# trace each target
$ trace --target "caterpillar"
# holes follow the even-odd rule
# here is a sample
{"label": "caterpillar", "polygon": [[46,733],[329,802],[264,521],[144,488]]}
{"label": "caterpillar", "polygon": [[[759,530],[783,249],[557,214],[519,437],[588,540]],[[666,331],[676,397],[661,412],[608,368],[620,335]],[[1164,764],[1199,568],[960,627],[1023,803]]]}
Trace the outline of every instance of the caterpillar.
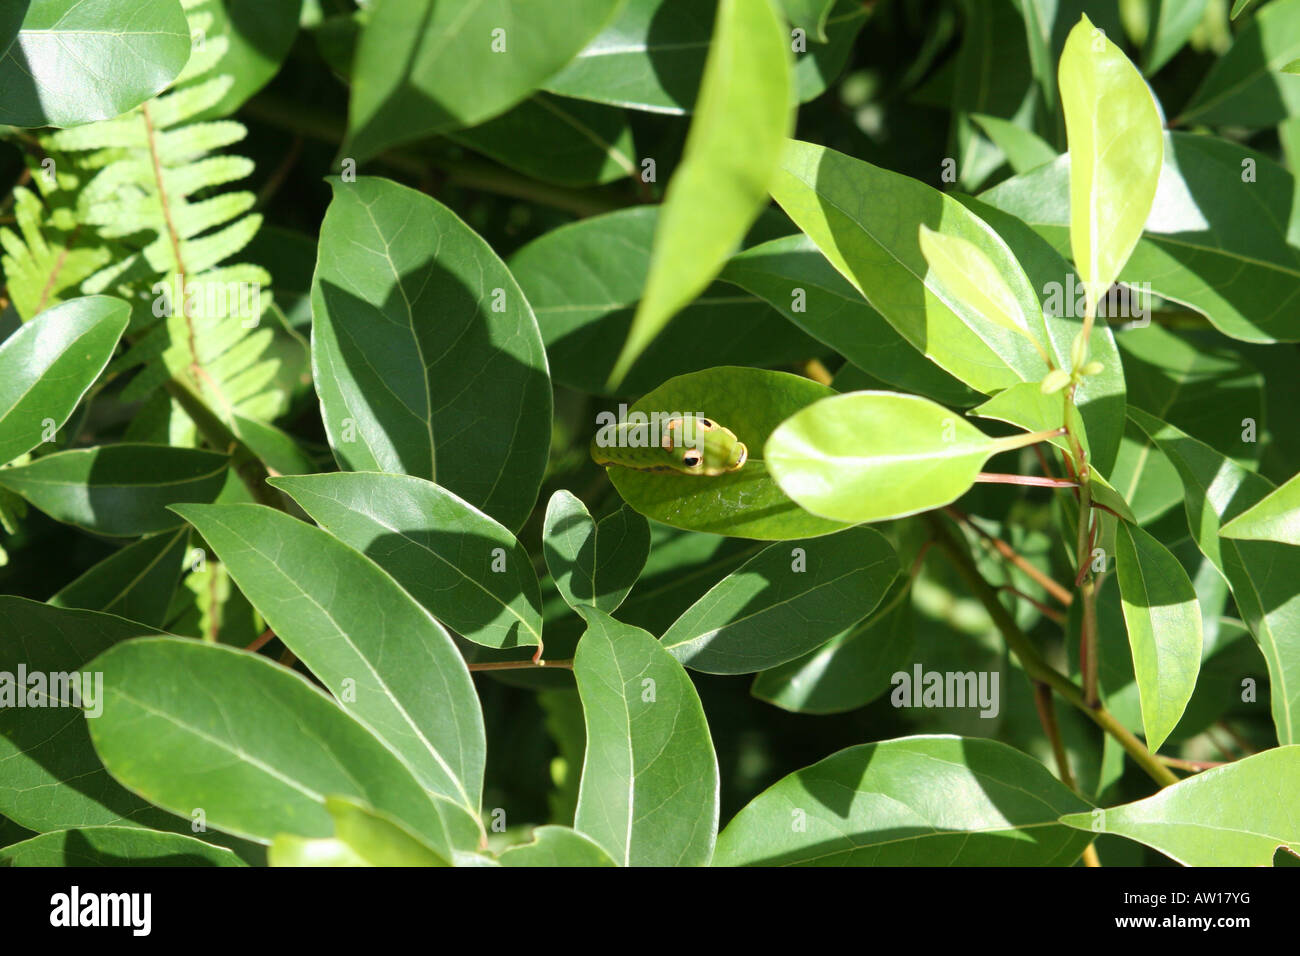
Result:
{"label": "caterpillar", "polygon": [[651,425],[625,422],[603,428],[590,445],[592,457],[600,465],[615,465],[639,471],[676,473],[699,476],[716,476],[741,469],[748,457],[747,447],[730,430],[703,416],[685,415],[667,420],[660,428],[661,437],[658,445],[646,440],[651,433]]}

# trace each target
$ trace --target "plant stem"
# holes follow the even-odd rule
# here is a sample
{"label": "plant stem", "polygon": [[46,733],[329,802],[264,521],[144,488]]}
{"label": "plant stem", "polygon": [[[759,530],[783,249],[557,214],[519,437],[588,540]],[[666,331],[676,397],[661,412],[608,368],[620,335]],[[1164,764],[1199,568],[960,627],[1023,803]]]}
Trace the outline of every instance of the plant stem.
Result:
{"label": "plant stem", "polygon": [[549,668],[573,669],[573,659],[547,661],[543,660],[535,661],[531,660],[496,662],[471,662],[466,665],[470,671],[488,671]]}
{"label": "plant stem", "polygon": [[1073,706],[1082,711],[1104,731],[1115,739],[1138,765],[1162,787],[1177,782],[1178,778],[1153,755],[1132,733],[1101,705],[1089,706],[1080,688],[1065,676],[1047,664],[1001,602],[996,591],[981,575],[966,549],[936,512],[928,512],[924,515],[930,525],[936,543],[947,555],[976,598],[984,605],[1010,649],[1014,653],[1029,677],[1045,684]]}
{"label": "plant stem", "polygon": [[1007,543],[983,530],[964,513],[950,506],[944,509],[946,513],[972,530],[995,549],[1001,556],[1030,577],[1062,605],[1069,606],[1073,600],[1072,592],[1044,573],[1017,552]]}

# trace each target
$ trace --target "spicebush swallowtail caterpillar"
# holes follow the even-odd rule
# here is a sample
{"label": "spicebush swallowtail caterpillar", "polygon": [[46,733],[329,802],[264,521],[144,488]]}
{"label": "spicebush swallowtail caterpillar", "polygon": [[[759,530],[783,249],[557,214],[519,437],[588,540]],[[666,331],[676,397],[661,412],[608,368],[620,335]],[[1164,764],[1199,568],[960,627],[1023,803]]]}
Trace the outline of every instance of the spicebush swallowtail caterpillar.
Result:
{"label": "spicebush swallowtail caterpillar", "polygon": [[661,437],[658,444],[644,441],[651,427],[643,423],[619,423],[600,433],[591,441],[592,458],[600,465],[616,465],[635,470],[653,472],[671,472],[699,476],[716,476],[741,469],[748,457],[747,447],[728,429],[705,417],[697,415],[685,415],[669,419],[660,428]]}

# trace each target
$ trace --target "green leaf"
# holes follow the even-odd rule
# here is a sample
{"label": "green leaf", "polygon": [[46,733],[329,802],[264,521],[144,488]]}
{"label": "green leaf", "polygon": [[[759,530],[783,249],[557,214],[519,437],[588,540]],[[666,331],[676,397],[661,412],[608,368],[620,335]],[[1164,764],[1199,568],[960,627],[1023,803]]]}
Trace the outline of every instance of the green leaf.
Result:
{"label": "green leaf", "polygon": [[227,481],[228,457],[213,452],[163,445],[120,443],[111,445],[49,454],[25,465],[0,469],[0,487],[14,492],[51,517],[93,533],[114,536],[134,536],[175,528],[181,521],[166,509],[174,503],[214,501]]}
{"label": "green leaf", "polygon": [[720,277],[764,299],[787,319],[870,374],[905,391],[918,392],[945,404],[971,405],[979,395],[931,362],[872,308],[854,286],[835,270],[807,236],[800,234],[764,242],[732,257]]}
{"label": "green leaf", "polygon": [[321,530],[263,505],[234,504],[178,508],[178,513],[193,524],[276,635],[334,694],[343,708],[363,722],[404,759],[424,786],[476,814],[481,793],[485,746],[482,718],[470,675],[449,636],[433,617],[365,556]]}
{"label": "green leaf", "polygon": [[428,0],[381,0],[371,11],[355,54],[347,141],[342,153],[359,161],[401,143],[483,122],[516,104],[564,66],[594,37],[619,6],[617,0],[575,0],[558,8],[517,0],[495,0],[469,5],[454,5]]}
{"label": "green leaf", "polygon": [[139,0],[132,5],[128,16],[119,4],[78,0],[27,0],[21,30],[0,61],[0,123],[26,127],[67,127],[119,116],[163,90],[180,72],[191,55],[191,40],[186,18],[177,0]]}
{"label": "green leaf", "polygon": [[492,647],[542,646],[541,600],[535,571],[527,552],[511,533],[485,514],[439,486],[425,480],[408,476],[347,472],[272,479],[270,483],[292,497],[321,527],[374,561],[441,622],[469,640]]}
{"label": "green leaf", "polygon": [[1230,20],[1236,20],[1240,15],[1248,10],[1256,4],[1259,0],[1234,0],[1230,14]]}
{"label": "green leaf", "polygon": [[124,548],[100,562],[51,597],[47,603],[57,607],[103,611],[155,627],[163,627],[181,573],[188,540],[188,528],[182,527],[176,530],[146,537]]}
{"label": "green leaf", "polygon": [[792,415],[774,431],[764,447],[764,460],[782,490],[811,513],[835,520],[854,523],[884,520],[914,514],[949,504],[968,490],[985,462],[996,453],[1027,445],[1027,435],[994,440],[949,410],[918,396],[869,391],[844,394],[824,399]]}
{"label": "green leaf", "polygon": [[[607,394],[606,381],[622,347],[646,282],[659,206],[639,206],[571,223],[545,233],[510,257],[510,267],[536,313],[553,380],[588,393]],[[715,282],[670,321],[632,366],[617,393],[634,395],[646,392],[671,377],[721,364],[774,366],[817,355],[821,346],[756,298],[725,284]]]}
{"label": "green leaf", "polygon": [[225,47],[220,59],[220,72],[233,78],[233,83],[217,103],[198,115],[202,120],[229,116],[270,81],[279,70],[297,35],[303,0],[200,0],[197,6],[191,6],[189,13],[210,16],[212,21],[204,31],[202,44],[219,43]]}
{"label": "green leaf", "polygon": [[1152,76],[1184,46],[1203,20],[1209,0],[1160,0],[1154,6],[1155,17],[1142,49],[1142,70],[1148,76]]}
{"label": "green leaf", "polygon": [[127,302],[104,296],[92,296],[69,301],[41,313],[0,343],[0,464],[8,462],[48,440],[46,433],[62,427],[109,361],[131,315]]}
{"label": "green leaf", "polygon": [[272,841],[268,850],[268,865],[272,867],[365,867],[371,865],[352,848],[336,838],[307,838],[286,834],[278,834]]}
{"label": "green leaf", "polygon": [[836,0],[780,0],[780,5],[789,23],[793,26],[804,30],[808,37],[824,43],[827,38],[825,31],[826,23]]}
{"label": "green leaf", "polygon": [[507,849],[498,857],[500,865],[516,867],[610,867],[618,865],[598,844],[582,833],[564,826],[544,826],[534,829],[531,842]]}
{"label": "green leaf", "polygon": [[[982,393],[1023,381],[1037,381],[1048,371],[1038,355],[1020,335],[980,322],[968,306],[949,300],[931,274],[920,247],[918,227],[922,224],[976,244],[1008,283],[1038,336],[1042,330],[1041,313],[1033,290],[1005,243],[985,224],[956,201],[922,183],[810,143],[790,141],[772,189],[773,197],[830,261],[906,340],[951,374]],[[880,194],[893,197],[889,204],[874,201]]]}
{"label": "green leaf", "polygon": [[910,737],[850,747],[780,780],[753,800],[732,819],[719,838],[713,865],[987,866],[992,865],[1070,865],[1091,840],[1056,823],[1062,813],[1087,810],[1087,805],[1034,759],[997,741],[946,736]]}
{"label": "green leaf", "polygon": [[1240,541],[1219,535],[1222,526],[1266,497],[1273,489],[1269,481],[1241,467],[1217,451],[1141,410],[1130,408],[1130,418],[1151,437],[1177,468],[1184,490],[1184,504],[1191,533],[1201,551],[1225,577],[1242,616],[1259,643],[1268,668],[1272,714],[1280,743],[1288,745],[1300,739],[1300,553],[1292,546],[1270,541]]}
{"label": "green leaf", "polygon": [[372,866],[446,866],[450,863],[434,849],[399,822],[353,798],[332,796],[326,798],[325,807],[333,819],[336,838]]}
{"label": "green leaf", "polygon": [[895,585],[869,617],[804,655],[758,673],[751,687],[751,695],[786,710],[797,713],[820,714],[842,713],[862,707],[888,690],[894,673],[907,666],[913,659],[912,609],[908,600],[910,589],[906,580]]}
{"label": "green leaf", "polygon": [[[1231,48],[1214,62],[1200,87],[1175,123],[1179,125],[1198,124],[1217,126],[1268,127],[1300,111],[1300,80],[1278,71],[1300,54],[1300,3],[1295,0],[1278,0],[1260,11],[1235,35]],[[1233,19],[1240,13],[1239,3],[1234,7]]]}
{"label": "green leaf", "polygon": [[566,490],[561,490],[555,493],[548,504],[543,529],[543,553],[556,587],[569,605],[576,610],[590,606],[610,615],[620,606],[642,571],[649,552],[650,534],[648,522],[626,505],[595,523],[583,502]]}
{"label": "green leaf", "polygon": [[610,376],[611,385],[623,380],[635,360],[680,309],[702,292],[720,270],[762,209],[792,122],[791,58],[784,31],[769,0],[721,0],[698,103],[680,162],[667,188],[656,234],[647,283],[623,349]]}
{"label": "green leaf", "polygon": [[1091,303],[1096,303],[1117,278],[1140,237],[1154,198],[1163,156],[1162,120],[1145,81],[1124,55],[1085,15],[1070,33],[1061,58],[1058,77],[1072,162],[1070,173],[1070,235],[1073,258]]}
{"label": "green leaf", "polygon": [[854,528],[820,538],[771,545],[719,582],[682,614],[660,639],[664,647],[686,666],[705,673],[722,674],[752,673],[790,661],[828,641],[841,631],[866,617],[880,602],[899,572],[898,559],[887,539],[871,528]]}
{"label": "green leaf", "polygon": [[771,540],[809,537],[842,529],[846,525],[810,515],[786,496],[769,473],[758,452],[778,425],[796,411],[834,393],[828,388],[801,376],[747,368],[723,367],[675,377],[634,403],[629,412],[686,413],[686,409],[706,415],[730,429],[750,450],[750,458],[739,470],[715,477],[646,472],[612,466],[607,470],[612,482],[626,502],[646,517],[683,529]]}
{"label": "green leaf", "polygon": [[1185,866],[1245,867],[1273,865],[1274,851],[1281,846],[1300,852],[1300,826],[1295,815],[1293,802],[1283,797],[1300,787],[1300,746],[1284,746],[1239,759],[1231,764],[1202,771],[1145,799],[1117,807],[1061,816],[1061,823],[1084,830],[1119,835],[1154,848]]}
{"label": "green leaf", "polygon": [[1300,475],[1296,475],[1284,484],[1222,526],[1219,534],[1229,538],[1276,541],[1292,545],[1300,545]]}
{"label": "green leaf", "polygon": [[246,865],[232,851],[182,834],[119,826],[91,826],[66,829],[41,835],[0,849],[0,866],[29,867],[80,867],[203,866],[236,867]]}
{"label": "green leaf", "polygon": [[550,437],[551,392],[542,343],[528,302],[495,252],[446,207],[416,191],[384,179],[363,178],[351,184],[332,179],[334,195],[322,225],[319,258],[312,286],[314,378],[330,443],[343,470],[404,473],[433,480],[514,530],[531,511],[545,466]]}
{"label": "green leaf", "polygon": [[88,667],[104,673],[104,714],[88,722],[96,751],[116,780],[153,803],[186,818],[201,809],[208,826],[268,845],[280,833],[309,837],[332,836],[335,827],[326,807],[326,796],[350,795],[401,820],[447,856],[451,851],[444,815],[454,812],[453,805],[426,792],[400,758],[305,678],[254,654],[220,645],[168,637],[129,640],[98,656]]}
{"label": "green leaf", "polygon": [[1032,131],[1007,120],[983,114],[972,114],[971,119],[976,122],[1006,157],[1013,170],[1018,174],[1023,173],[1056,159],[1058,154],[1052,146]]}
{"label": "green leaf", "polygon": [[1196,593],[1181,564],[1156,538],[1136,526],[1121,524],[1117,533],[1116,567],[1122,606],[1133,657],[1147,746],[1153,754],[1158,751],[1180,720],[1196,686],[1202,654],[1202,621]]}
{"label": "green leaf", "polygon": [[584,710],[587,741],[575,826],[602,846],[619,864],[641,866],[708,865],[717,835],[719,782],[717,761],[704,713],[692,682],[678,662],[652,636],[590,608],[584,612],[588,626],[575,654],[574,671]]}

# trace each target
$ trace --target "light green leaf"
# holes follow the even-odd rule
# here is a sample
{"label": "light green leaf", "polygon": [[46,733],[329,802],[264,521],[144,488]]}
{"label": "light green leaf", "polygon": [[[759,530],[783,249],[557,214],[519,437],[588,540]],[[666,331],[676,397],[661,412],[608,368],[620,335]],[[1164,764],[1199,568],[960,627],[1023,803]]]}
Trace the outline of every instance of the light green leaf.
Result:
{"label": "light green leaf", "polygon": [[354,60],[347,140],[342,154],[362,160],[400,143],[480,123],[517,104],[573,58],[617,10],[619,0],[575,0],[559,6],[516,0],[492,0],[471,4],[450,4],[429,0],[382,0],[375,5],[362,32]]}
{"label": "light green leaf", "polygon": [[189,536],[187,527],[147,537],[124,548],[100,562],[51,597],[47,603],[57,607],[95,610],[114,614],[155,627],[163,627],[180,576]]}
{"label": "light green leaf", "polygon": [[247,865],[230,850],[181,834],[120,826],[94,826],[67,829],[41,835],[0,849],[0,866],[29,867],[82,867],[201,866],[236,867]]}
{"label": "light green leaf", "polygon": [[307,838],[286,834],[278,834],[271,842],[268,851],[268,864],[273,867],[283,868],[292,867],[366,867],[371,865],[353,849],[335,837],[319,838]]}
{"label": "light green leaf", "polygon": [[326,797],[326,808],[333,820],[336,838],[372,866],[435,867],[451,865],[436,850],[398,821],[354,798],[337,796]]}
{"label": "light green leaf", "polygon": [[1121,523],[1117,533],[1116,566],[1124,618],[1131,647],[1147,746],[1153,754],[1158,751],[1180,720],[1196,686],[1202,654],[1202,621],[1196,593],[1182,565],[1157,539],[1139,527]]}
{"label": "light green leaf", "polygon": [[705,716],[692,682],[680,665],[652,636],[590,608],[584,612],[589,624],[575,654],[574,671],[584,710],[587,740],[575,826],[602,846],[620,865],[647,866],[707,865],[712,854],[718,827],[719,782],[717,761]]}
{"label": "light green leaf", "polygon": [[407,762],[422,785],[477,814],[481,790],[485,750],[483,720],[470,675],[452,641],[439,623],[391,578],[360,553],[321,530],[276,510],[254,504],[179,507],[176,511],[193,524],[273,631],[338,699],[342,707],[363,722]]}
{"label": "light green leaf", "polygon": [[545,826],[534,829],[532,842],[509,848],[498,857],[500,865],[515,867],[612,867],[618,864],[595,842],[585,835],[568,827],[556,826]]}
{"label": "light green leaf", "polygon": [[1117,278],[1140,237],[1154,198],[1163,156],[1162,120],[1145,81],[1119,48],[1084,16],[1069,34],[1061,58],[1058,77],[1072,162],[1070,174],[1071,242],[1073,257],[1091,303],[1096,303]]}
{"label": "light green leaf", "polygon": [[684,612],[662,637],[661,642],[682,663],[695,670],[716,674],[748,674],[790,661],[819,646],[873,611],[899,573],[898,559],[887,539],[872,529],[856,528],[819,538],[771,545],[719,582]]}
{"label": "light green leaf", "polygon": [[542,646],[542,622],[539,586],[529,554],[510,532],[482,512],[434,483],[408,476],[352,472],[271,479],[271,483],[294,499],[320,526],[379,565],[438,620],[465,638],[490,647]]}
{"label": "light green leaf", "polygon": [[65,302],[38,315],[0,343],[0,466],[45,442],[47,426],[61,428],[107,364],[127,324],[131,308],[121,300],[104,296],[91,296]]}
{"label": "light green leaf", "polygon": [[202,37],[202,44],[224,43],[218,70],[233,79],[231,86],[216,104],[198,115],[199,120],[229,116],[270,81],[280,68],[297,35],[303,0],[200,0],[197,6],[191,6],[188,13],[212,17]]}
{"label": "light green leaf", "polygon": [[543,529],[543,553],[556,587],[569,605],[575,609],[591,606],[610,615],[620,606],[641,573],[649,552],[650,538],[649,526],[644,517],[625,506],[595,523],[584,504],[567,490],[555,492],[548,504]]}
{"label": "light green leaf", "polygon": [[1019,174],[1055,160],[1058,154],[1052,146],[1032,131],[1007,120],[983,114],[972,114],[971,119],[975,121],[1006,157],[1013,170]]}
{"label": "light green leaf", "polygon": [[714,278],[761,211],[792,123],[791,56],[784,31],[770,0],[721,0],[698,102],[680,164],[669,182],[658,224],[646,287],[622,352],[610,376],[611,385],[622,381],[638,356],[680,309],[697,296]]}
{"label": "light green leaf", "polygon": [[0,61],[0,123],[26,127],[67,127],[116,117],[160,92],[178,75],[190,57],[191,40],[186,18],[177,0],[135,0],[128,11],[112,0],[28,0],[20,31]]}
{"label": "light green leaf", "polygon": [[322,223],[319,257],[312,288],[314,378],[331,447],[343,470],[403,473],[433,480],[514,530],[530,513],[545,466],[551,427],[551,391],[541,339],[528,302],[495,252],[448,208],[414,190],[383,179],[362,178],[353,183],[331,180],[335,194]]}
{"label": "light green leaf", "polygon": [[[1300,2],[1296,0],[1277,0],[1261,10],[1236,33],[1231,48],[1213,63],[1202,84],[1177,120],[1178,125],[1201,124],[1216,126],[1230,125],[1252,128],[1267,127],[1300,112],[1300,80],[1280,71],[1300,54]],[[1233,19],[1245,8],[1240,2],[1234,8]]]}
{"label": "light green leaf", "polygon": [[764,448],[764,459],[781,490],[811,513],[834,520],[857,523],[897,518],[940,507],[955,500],[971,486],[984,463],[995,454],[1031,443],[1033,436],[989,437],[946,408],[919,397],[890,392],[865,391],[826,398],[791,416],[772,433]]}
{"label": "light green leaf", "polygon": [[1087,810],[1087,804],[1053,777],[1040,762],[997,741],[947,736],[910,737],[850,747],[786,777],[756,797],[732,819],[719,838],[714,866],[766,865],[915,866],[1070,865],[1092,839],[1056,823],[1062,813]]}
{"label": "light green leaf", "polygon": [[[1043,332],[1037,297],[1011,252],[995,232],[955,200],[922,183],[810,143],[790,141],[772,189],[773,197],[829,260],[910,343],[959,380],[984,393],[1022,381],[1038,381],[1048,371],[1041,358],[1020,335],[979,321],[969,306],[951,300],[934,279],[920,247],[918,227],[922,224],[973,243],[989,258],[1010,287],[1037,337]],[[880,195],[891,196],[891,203],[878,202]]]}
{"label": "light green leaf", "polygon": [[1185,866],[1243,867],[1272,865],[1276,848],[1283,847],[1300,852],[1300,826],[1288,795],[1300,790],[1300,746],[1284,746],[1243,758],[1228,765],[1208,769],[1139,801],[1112,808],[1061,816],[1061,823],[1086,831],[1119,835],[1154,848]]}
{"label": "light green leaf", "polygon": [[134,536],[175,528],[181,521],[166,509],[174,503],[214,501],[226,483],[228,458],[224,455],[202,450],[162,445],[122,443],[55,453],[18,467],[0,468],[0,487],[18,494],[51,517],[94,533],[112,536]]}
{"label": "light green leaf", "polygon": [[1220,535],[1231,538],[1275,541],[1293,545],[1300,545],[1300,475],[1296,475],[1252,506],[1222,526]]}

